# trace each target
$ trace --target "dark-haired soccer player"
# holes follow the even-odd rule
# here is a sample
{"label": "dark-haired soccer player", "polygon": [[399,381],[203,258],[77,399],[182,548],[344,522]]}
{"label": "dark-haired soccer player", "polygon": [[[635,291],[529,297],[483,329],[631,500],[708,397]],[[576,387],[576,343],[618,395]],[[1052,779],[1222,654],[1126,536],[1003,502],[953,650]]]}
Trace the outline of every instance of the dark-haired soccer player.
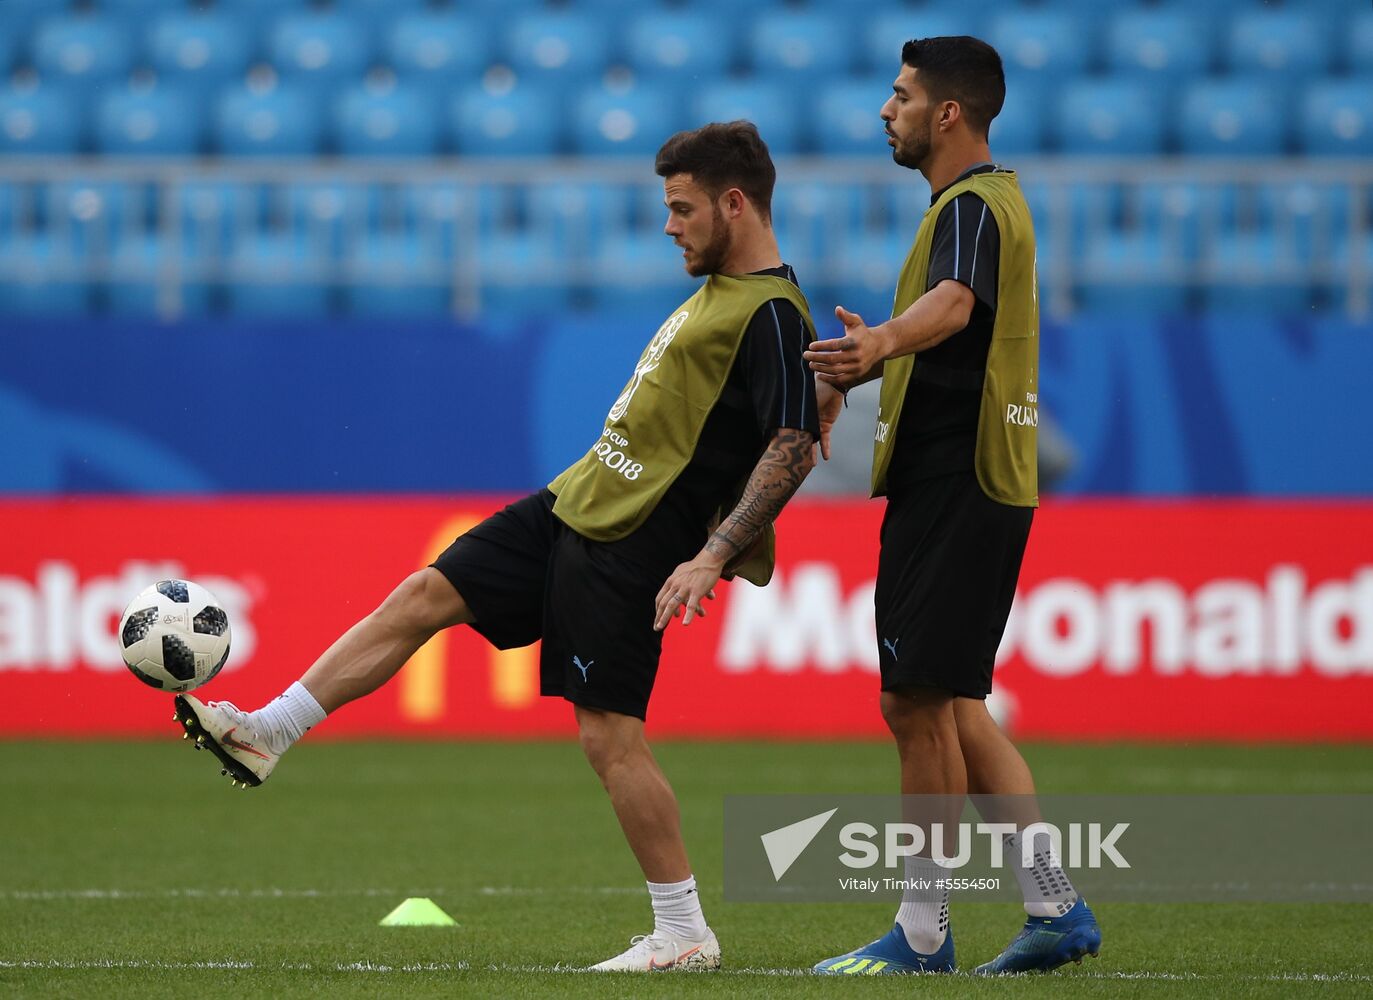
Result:
{"label": "dark-haired soccer player", "polygon": [[[381,686],[438,630],[465,623],[502,649],[541,641],[541,693],[572,702],[584,752],[606,788],[619,822],[648,882],[656,926],[623,953],[593,967],[606,972],[719,967],[720,947],[704,919],[680,829],[678,804],[644,737],[644,719],[659,660],[663,630],[682,611],[687,625],[723,575],[764,584],[772,573],[771,524],[811,469],[819,430],[814,378],[801,356],[815,331],[792,269],[782,262],[769,217],[776,170],[755,126],[737,121],[676,134],[658,152],[655,171],[664,178],[667,235],[681,248],[687,272],[706,279],[653,335],[592,448],[545,489],[506,508],[459,538],[429,567],[410,576],[373,612],[341,637],[284,694],[254,713],[184,695],[176,699],[178,718],[201,745],[211,747],[234,780],[259,785],[290,745],[331,712]],[[587,364],[605,364],[591,344]]]}
{"label": "dark-haired soccer player", "polygon": [[[987,820],[1023,828],[1038,819],[1030,770],[986,709],[995,655],[1009,613],[1037,497],[1036,464],[1038,317],[1034,228],[1015,174],[993,163],[987,137],[1006,95],[1001,59],[993,48],[973,37],[926,38],[906,43],[892,95],[880,110],[896,163],[924,174],[935,194],[899,278],[891,320],[873,327],[841,307],[835,311],[846,327],[843,338],[812,344],[806,356],[821,379],[822,451],[847,389],[880,376],[883,380],[875,442],[872,495],[887,495],[875,600],[882,686],[881,709],[899,749],[902,794],[939,797],[919,800],[923,825],[944,824],[943,858],[957,855],[950,837],[970,791]],[[818,963],[817,971],[842,975],[954,970],[954,945],[948,922],[948,873],[926,848],[925,856],[907,858],[905,893],[891,933],[861,949]],[[1047,970],[1098,951],[1101,938],[1095,919],[1046,845],[1028,869],[1013,863],[1029,917],[1018,938],[979,974]],[[1023,856],[1019,832],[1008,837],[1012,859]]]}

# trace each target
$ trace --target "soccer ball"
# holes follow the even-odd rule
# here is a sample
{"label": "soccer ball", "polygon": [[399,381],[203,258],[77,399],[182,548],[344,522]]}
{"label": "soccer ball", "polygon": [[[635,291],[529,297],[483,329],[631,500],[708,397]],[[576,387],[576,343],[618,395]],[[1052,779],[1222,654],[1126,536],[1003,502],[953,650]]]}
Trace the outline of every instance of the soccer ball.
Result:
{"label": "soccer ball", "polygon": [[122,656],[127,667],[141,682],[160,690],[180,693],[199,687],[213,678],[223,667],[230,651],[231,631],[227,615],[217,600],[204,588],[195,583],[182,580],[163,580],[146,589],[128,605],[120,621],[118,632]]}

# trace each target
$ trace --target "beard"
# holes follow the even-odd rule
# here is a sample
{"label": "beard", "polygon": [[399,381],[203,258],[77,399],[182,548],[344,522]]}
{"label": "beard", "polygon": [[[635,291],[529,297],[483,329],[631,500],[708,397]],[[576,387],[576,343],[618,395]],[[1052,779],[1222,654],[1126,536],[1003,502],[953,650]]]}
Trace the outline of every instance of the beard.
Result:
{"label": "beard", "polygon": [[709,240],[696,256],[695,262],[687,261],[686,270],[691,276],[696,277],[717,273],[722,270],[732,248],[732,234],[723,217],[718,205],[712,205],[712,226]]}
{"label": "beard", "polygon": [[928,158],[932,148],[930,127],[928,122],[906,140],[897,136],[892,151],[893,160],[899,165],[911,169],[919,169]]}

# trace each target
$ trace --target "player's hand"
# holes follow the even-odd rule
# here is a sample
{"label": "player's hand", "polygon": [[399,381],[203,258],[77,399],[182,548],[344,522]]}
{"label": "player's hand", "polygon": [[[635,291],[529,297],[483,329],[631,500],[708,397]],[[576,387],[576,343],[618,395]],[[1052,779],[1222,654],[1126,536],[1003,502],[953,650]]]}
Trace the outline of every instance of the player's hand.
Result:
{"label": "player's hand", "polygon": [[859,315],[837,306],[834,313],[845,326],[844,337],[813,342],[803,356],[818,375],[838,378],[850,386],[858,384],[868,372],[884,360],[885,338],[867,326]]}
{"label": "player's hand", "polygon": [[664,584],[656,598],[655,630],[662,632],[679,613],[684,613],[683,625],[689,625],[694,616],[704,618],[706,614],[701,602],[705,599],[715,599],[714,588],[719,581],[724,567],[717,557],[704,552],[691,561],[678,566]]}
{"label": "player's hand", "polygon": [[831,430],[842,412],[844,404],[844,395],[827,377],[821,376],[816,378],[816,386],[820,434],[819,445],[821,456],[827,461],[830,457]]}

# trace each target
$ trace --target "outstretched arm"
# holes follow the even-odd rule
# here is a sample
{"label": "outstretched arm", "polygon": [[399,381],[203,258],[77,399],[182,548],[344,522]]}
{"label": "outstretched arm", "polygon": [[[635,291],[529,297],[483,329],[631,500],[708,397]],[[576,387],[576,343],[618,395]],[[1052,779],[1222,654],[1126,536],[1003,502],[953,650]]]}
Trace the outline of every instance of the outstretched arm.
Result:
{"label": "outstretched arm", "polygon": [[739,503],[712,535],[694,559],[677,567],[662,587],[656,599],[655,629],[663,630],[681,609],[685,609],[683,624],[689,624],[694,616],[704,617],[701,600],[714,596],[713,589],[730,562],[746,554],[757,541],[764,528],[775,519],[815,465],[815,439],[809,431],[787,428],[777,430],[753,471]]}

